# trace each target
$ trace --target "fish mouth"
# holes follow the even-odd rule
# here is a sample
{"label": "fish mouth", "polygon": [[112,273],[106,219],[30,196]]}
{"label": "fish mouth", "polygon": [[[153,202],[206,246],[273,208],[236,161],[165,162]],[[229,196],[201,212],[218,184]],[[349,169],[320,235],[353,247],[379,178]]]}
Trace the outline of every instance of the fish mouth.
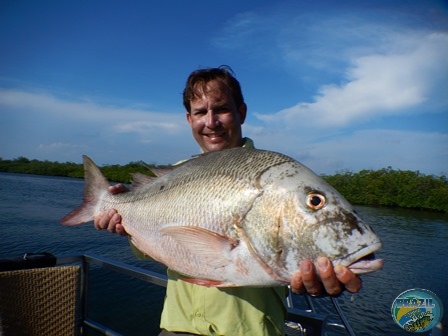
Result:
{"label": "fish mouth", "polygon": [[358,275],[367,274],[382,269],[384,263],[383,259],[377,259],[374,253],[379,250],[382,246],[381,242],[377,242],[354,253],[348,256],[345,260],[353,261],[346,266],[355,274]]}
{"label": "fish mouth", "polygon": [[370,253],[357,261],[349,265],[348,267],[354,274],[358,275],[370,273],[382,269],[384,263],[383,259],[376,259],[375,255],[374,253]]}

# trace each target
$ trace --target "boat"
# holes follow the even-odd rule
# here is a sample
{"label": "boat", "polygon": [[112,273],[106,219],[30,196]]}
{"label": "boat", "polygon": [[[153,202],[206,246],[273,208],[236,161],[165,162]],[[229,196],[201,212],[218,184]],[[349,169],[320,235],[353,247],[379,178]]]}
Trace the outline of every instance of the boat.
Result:
{"label": "boat", "polygon": [[[0,260],[0,336],[21,335],[43,335],[50,336],[75,335],[98,335],[119,336],[123,335],[108,326],[96,321],[89,316],[89,304],[88,295],[89,289],[92,285],[90,274],[92,268],[103,268],[153,285],[166,287],[167,281],[166,275],[146,269],[101,256],[94,255],[54,256],[48,253],[28,253],[20,257]],[[313,303],[314,297],[304,294],[309,309],[301,309],[294,307],[290,292],[287,298],[287,318],[285,322],[285,331],[287,336],[329,336],[328,330],[339,330],[338,335],[355,335],[339,305],[336,298],[331,297],[331,301],[342,322],[338,323],[331,322],[327,314],[317,313]]]}

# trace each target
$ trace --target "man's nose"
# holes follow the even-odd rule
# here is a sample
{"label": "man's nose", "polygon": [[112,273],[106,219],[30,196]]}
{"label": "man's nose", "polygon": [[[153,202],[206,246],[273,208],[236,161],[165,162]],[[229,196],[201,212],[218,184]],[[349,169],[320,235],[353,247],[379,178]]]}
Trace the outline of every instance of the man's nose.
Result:
{"label": "man's nose", "polygon": [[212,128],[216,127],[219,123],[219,119],[217,115],[212,111],[208,111],[207,115],[206,116],[206,125],[208,128]]}

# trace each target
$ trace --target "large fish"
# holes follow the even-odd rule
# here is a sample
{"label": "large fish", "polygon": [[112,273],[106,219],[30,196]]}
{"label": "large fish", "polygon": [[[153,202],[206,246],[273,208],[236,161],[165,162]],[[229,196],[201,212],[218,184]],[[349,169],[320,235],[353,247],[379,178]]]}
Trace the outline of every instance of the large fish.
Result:
{"label": "large fish", "polygon": [[269,286],[289,283],[293,273],[298,270],[300,261],[306,258],[314,261],[320,256],[328,256],[334,265],[340,264],[347,266],[356,274],[368,273],[382,268],[382,260],[375,259],[373,253],[381,248],[380,240],[370,227],[362,221],[354,209],[339,193],[306,167],[287,156],[273,152],[253,149],[235,148],[222,151],[207,153],[191,159],[153,181],[144,181],[128,192],[112,195],[107,190],[109,183],[91,160],[84,155],[85,182],[84,203],[61,220],[63,225],[75,225],[90,221],[101,211],[114,208],[121,214],[123,226],[129,235],[132,243],[142,252],[185,276],[185,281],[208,286]]}

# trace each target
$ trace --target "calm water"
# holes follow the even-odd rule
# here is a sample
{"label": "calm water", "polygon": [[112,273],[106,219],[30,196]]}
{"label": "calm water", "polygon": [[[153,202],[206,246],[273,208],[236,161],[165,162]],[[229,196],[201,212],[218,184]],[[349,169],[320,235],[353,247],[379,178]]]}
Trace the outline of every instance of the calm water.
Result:
{"label": "calm water", "polygon": [[[448,329],[448,215],[397,209],[382,209],[358,207],[358,211],[365,220],[371,224],[382,239],[384,247],[377,255],[386,260],[384,270],[363,277],[363,290],[354,296],[347,293],[341,296],[339,301],[357,335],[410,335],[393,322],[390,311],[392,302],[403,291],[413,288],[423,288],[435,292],[441,299],[445,307],[444,328]],[[138,261],[130,251],[127,238],[101,231],[94,230],[91,224],[74,227],[65,227],[59,224],[59,219],[79,204],[82,196],[83,181],[76,179],[0,173],[0,259],[20,255],[26,252],[50,252],[56,255],[89,254],[98,254],[164,273],[164,267],[148,261]],[[156,335],[164,292],[163,288],[144,284],[139,281],[110,274],[104,270],[94,270],[94,277],[100,281],[91,288],[92,304],[89,315],[127,335]],[[329,300],[323,298],[314,300],[319,309],[327,310]],[[295,296],[296,304],[301,305],[301,296]]]}

